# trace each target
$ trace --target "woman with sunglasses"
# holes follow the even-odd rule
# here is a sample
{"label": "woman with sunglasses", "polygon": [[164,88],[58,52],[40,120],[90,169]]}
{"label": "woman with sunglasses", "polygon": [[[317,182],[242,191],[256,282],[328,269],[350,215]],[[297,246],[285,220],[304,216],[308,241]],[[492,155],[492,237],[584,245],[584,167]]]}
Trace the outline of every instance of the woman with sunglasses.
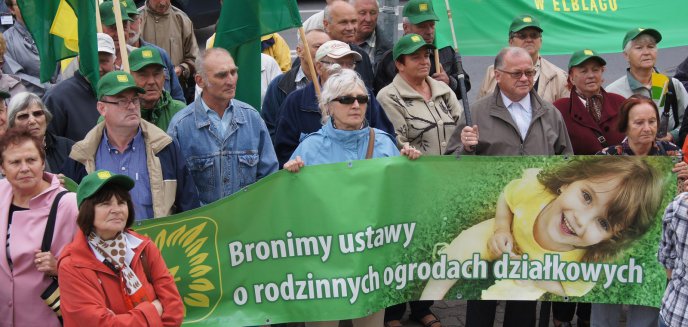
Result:
{"label": "woman with sunglasses", "polygon": [[[364,118],[369,100],[364,82],[356,72],[350,69],[342,69],[341,71],[330,76],[323,87],[319,102],[324,125],[320,130],[305,137],[297,147],[290,160],[284,164],[284,169],[296,173],[305,165],[313,165],[333,163],[355,160],[395,156],[400,154],[393,140],[393,136],[375,128],[370,127]],[[353,320],[353,326],[383,326],[384,309],[369,316]],[[418,158],[422,153],[407,144],[401,149],[401,154],[413,160]],[[330,322],[306,323],[307,327],[337,326],[339,322]]]}
{"label": "woman with sunglasses", "polygon": [[[314,165],[373,158],[396,156],[400,154],[390,134],[369,126],[365,118],[367,105],[370,100],[364,83],[358,74],[350,69],[344,69],[331,76],[324,85],[319,101],[324,126],[320,130],[305,137],[290,158],[283,168],[295,173],[305,165]],[[407,144],[401,149],[401,154],[413,159],[419,158],[421,152]]]}
{"label": "woman with sunglasses", "polygon": [[52,118],[52,114],[46,108],[40,97],[32,93],[26,92],[22,92],[12,97],[8,107],[8,119],[10,128],[16,127],[28,130],[33,136],[42,140],[46,155],[45,166],[45,171],[53,173],[60,173],[64,162],[68,157],[74,141],[66,138],[54,135],[46,130]]}
{"label": "woman with sunglasses", "polygon": [[396,43],[393,49],[393,56],[398,73],[392,83],[380,90],[377,99],[394,125],[397,138],[397,144],[400,149],[407,143],[417,148],[424,154],[442,155],[446,149],[447,143],[463,113],[463,108],[453,91],[444,83],[439,82],[429,76],[430,62],[429,51],[435,48],[432,44],[426,43],[419,34],[407,34]]}

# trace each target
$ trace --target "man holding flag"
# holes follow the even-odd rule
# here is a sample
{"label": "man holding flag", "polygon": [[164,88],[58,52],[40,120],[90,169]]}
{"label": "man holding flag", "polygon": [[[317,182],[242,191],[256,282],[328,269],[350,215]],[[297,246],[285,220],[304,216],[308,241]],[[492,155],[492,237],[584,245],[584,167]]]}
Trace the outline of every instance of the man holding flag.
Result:
{"label": "man holding flag", "polygon": [[[432,7],[432,0],[411,0],[404,6],[403,13],[403,29],[405,35],[414,33],[422,36],[427,43],[434,44],[436,35],[435,24],[439,19]],[[458,99],[462,99],[459,83],[458,75],[461,74],[458,67],[458,55],[451,46],[447,46],[430,55],[431,64],[430,73],[431,77],[448,85],[454,92]],[[378,64],[375,76],[374,89],[376,94],[384,87],[392,82],[397,72],[393,57],[392,51],[390,49]],[[465,77],[466,91],[467,93],[471,87],[469,76],[463,71]],[[436,63],[439,60],[442,69],[437,70]],[[439,59],[434,58],[439,53]]]}

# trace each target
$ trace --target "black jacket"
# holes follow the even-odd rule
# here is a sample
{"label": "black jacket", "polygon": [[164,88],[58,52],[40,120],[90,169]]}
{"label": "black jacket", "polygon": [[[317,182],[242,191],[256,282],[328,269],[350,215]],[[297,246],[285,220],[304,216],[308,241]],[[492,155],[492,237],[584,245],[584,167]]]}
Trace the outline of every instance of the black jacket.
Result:
{"label": "black jacket", "polygon": [[46,132],[45,137],[46,166],[46,171],[56,174],[61,173],[64,163],[69,156],[72,147],[75,142],[64,137],[56,136],[49,132]]}
{"label": "black jacket", "polygon": [[53,116],[47,130],[54,135],[68,138],[76,142],[82,140],[89,131],[96,125],[100,115],[96,107],[97,102],[96,95],[93,88],[89,82],[77,71],[74,76],[59,83],[48,91],[43,98],[44,103]]}
{"label": "black jacket", "polygon": [[[458,57],[455,51],[450,47],[439,49],[439,60],[444,70],[448,74],[450,81],[449,85],[456,95],[458,99],[462,99],[458,81],[459,71],[457,61]],[[377,68],[373,85],[375,95],[384,87],[391,83],[396,75],[397,71],[393,57],[392,50],[388,50],[381,62],[377,63]],[[431,66],[429,74],[431,77],[436,71],[434,56],[434,51],[430,55]],[[464,70],[464,74],[466,89],[467,93],[471,88],[470,80],[468,75]]]}

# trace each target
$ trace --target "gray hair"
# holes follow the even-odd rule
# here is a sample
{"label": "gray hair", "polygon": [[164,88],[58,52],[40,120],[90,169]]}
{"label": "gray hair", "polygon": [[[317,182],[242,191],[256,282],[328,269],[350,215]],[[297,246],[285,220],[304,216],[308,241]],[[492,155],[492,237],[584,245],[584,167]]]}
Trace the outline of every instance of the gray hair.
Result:
{"label": "gray hair", "polygon": [[504,59],[507,55],[511,55],[517,57],[526,57],[531,58],[530,54],[524,49],[519,47],[506,47],[501,49],[495,58],[494,65],[494,69],[504,69]]}
{"label": "gray hair", "polygon": [[231,55],[226,49],[217,47],[212,47],[214,48],[207,49],[200,55],[196,59],[195,64],[196,74],[198,74],[204,79],[202,80],[207,80],[207,77],[204,64],[205,61],[210,55],[222,53],[227,54],[231,59]]}
{"label": "gray hair", "polygon": [[[305,32],[304,34],[306,37],[313,32],[318,32],[326,34],[328,33],[324,30],[319,28],[314,28]],[[299,46],[303,46],[303,42],[300,33],[297,33],[297,47]]]}
{"label": "gray hair", "polygon": [[[354,5],[359,1],[361,0],[350,0],[348,1],[352,6],[356,6]],[[375,0],[375,2],[379,10],[379,1],[377,0]]]}
{"label": "gray hair", "polygon": [[20,92],[12,97],[8,105],[8,122],[9,128],[13,128],[15,125],[16,117],[17,113],[24,110],[33,105],[38,105],[42,110],[45,116],[46,120],[46,124],[49,124],[52,119],[52,114],[47,109],[40,97],[33,93],[27,92]]}
{"label": "gray hair", "polygon": [[641,41],[657,43],[657,41],[652,35],[648,34],[642,34],[633,39],[629,40],[625,45],[623,51],[626,55],[631,48],[633,43],[636,42],[643,42]]}
{"label": "gray hair", "polygon": [[330,117],[329,109],[329,105],[334,99],[347,93],[357,88],[359,88],[367,92],[365,84],[358,73],[350,69],[341,69],[341,71],[334,74],[329,77],[323,86],[319,101],[319,105],[322,117],[321,121],[324,125]]}

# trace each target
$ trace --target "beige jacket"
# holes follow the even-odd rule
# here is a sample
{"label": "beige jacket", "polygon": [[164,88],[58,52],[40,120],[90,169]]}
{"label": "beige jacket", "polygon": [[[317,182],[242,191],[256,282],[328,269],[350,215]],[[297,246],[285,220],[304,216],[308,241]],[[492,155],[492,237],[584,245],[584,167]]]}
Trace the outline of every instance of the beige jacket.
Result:
{"label": "beige jacket", "polygon": [[[177,180],[164,180],[161,163],[156,154],[172,143],[172,138],[163,131],[145,120],[141,119],[140,127],[146,147],[146,159],[150,181],[151,194],[153,201],[153,205],[154,217],[165,217],[174,214],[173,208],[175,201],[177,186]],[[95,155],[101,142],[105,127],[105,123],[101,122],[88,133],[83,140],[74,144],[69,157],[85,166],[87,174],[96,170],[95,159]]]}
{"label": "beige jacket", "polygon": [[409,143],[425,154],[432,155],[441,155],[445,152],[448,141],[457,125],[463,118],[463,107],[457,99],[455,94],[445,83],[439,82],[429,77],[425,77],[431,88],[432,96],[428,102],[404,80],[398,73],[392,83],[381,89],[376,98],[394,126],[397,137],[397,146],[401,149],[405,143]]}
{"label": "beige jacket", "polygon": [[167,13],[162,15],[156,13],[144,6],[139,11],[142,17],[141,28],[141,36],[145,41],[150,42],[166,50],[175,66],[182,65],[188,70],[189,74],[195,73],[194,65],[196,58],[199,54],[199,50],[194,32],[193,24],[186,14],[178,8],[171,6]]}
{"label": "beige jacket", "polygon": [[[537,91],[538,95],[544,100],[551,103],[561,98],[565,98],[569,96],[569,91],[567,88],[567,74],[563,70],[541,57],[541,66],[538,86]],[[487,69],[485,76],[480,88],[477,99],[483,98],[485,96],[491,94],[495,90],[496,82],[494,74],[494,68],[491,64]]]}

